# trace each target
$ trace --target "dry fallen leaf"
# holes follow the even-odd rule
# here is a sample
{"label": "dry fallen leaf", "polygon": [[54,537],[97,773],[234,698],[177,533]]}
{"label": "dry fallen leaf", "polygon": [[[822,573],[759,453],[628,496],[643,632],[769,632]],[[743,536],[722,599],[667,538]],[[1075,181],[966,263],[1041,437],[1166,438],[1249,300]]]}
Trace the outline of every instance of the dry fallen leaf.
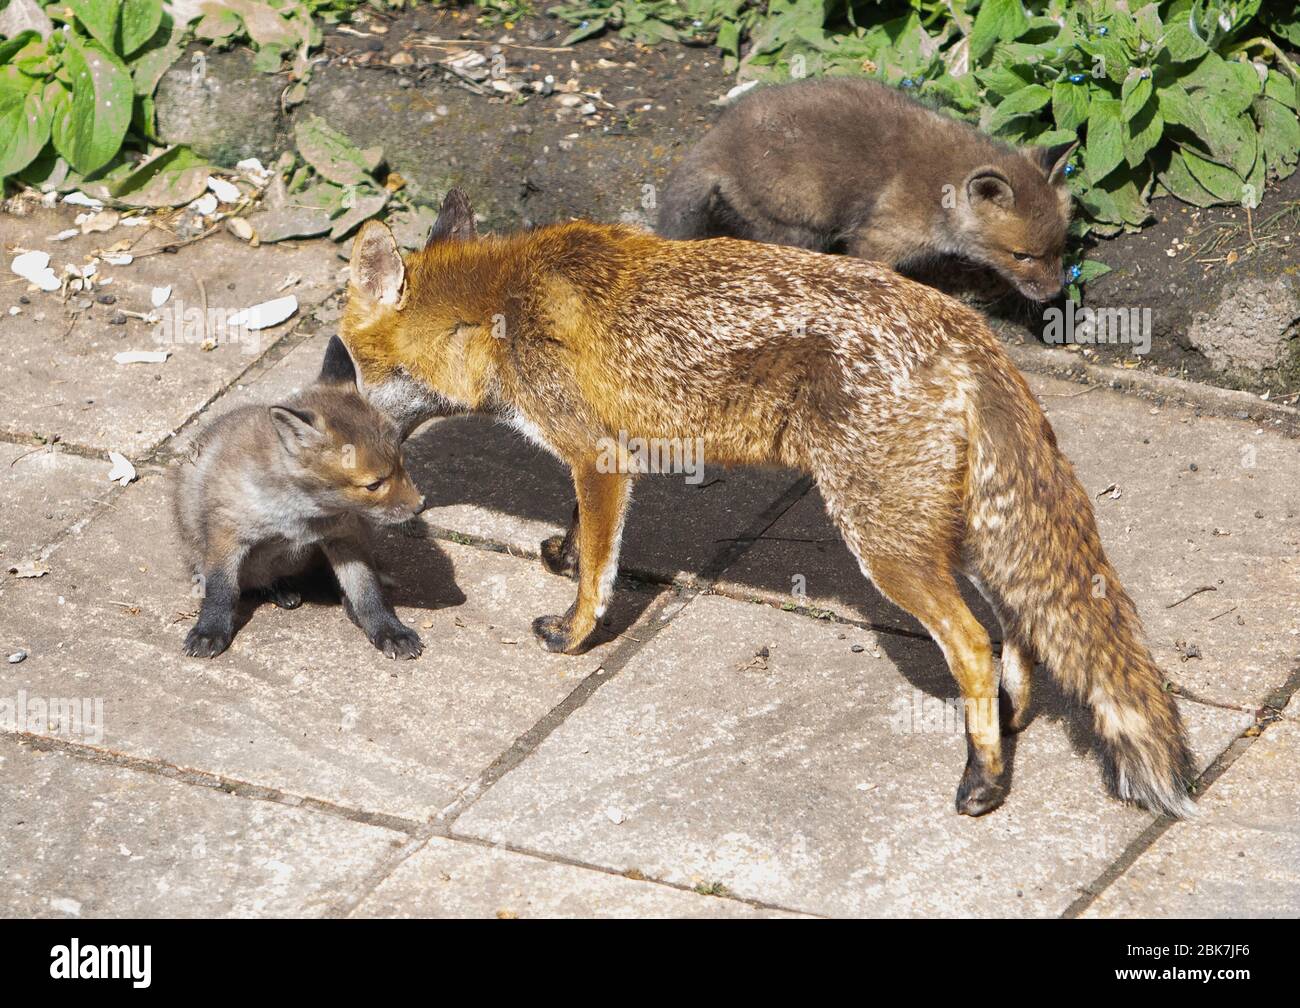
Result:
{"label": "dry fallen leaf", "polygon": [[230,317],[227,324],[232,327],[259,330],[279,324],[297,312],[298,304],[296,296],[288,295],[244,309]]}
{"label": "dry fallen leaf", "polygon": [[109,456],[112,466],[108,475],[108,479],[115,482],[124,487],[137,478],[137,474],[133,465],[126,457],[115,451],[110,451]]}
{"label": "dry fallen leaf", "polygon": [[49,254],[39,250],[27,252],[17,256],[11,264],[11,271],[44,291],[50,292],[59,290],[60,283],[49,264]]}
{"label": "dry fallen leaf", "polygon": [[8,572],[19,578],[39,578],[49,573],[49,567],[40,561],[25,561],[8,567]]}
{"label": "dry fallen leaf", "polygon": [[241,198],[242,194],[236,186],[227,180],[214,176],[210,176],[207,181],[207,188],[223,203],[237,203]]}
{"label": "dry fallen leaf", "polygon": [[114,355],[114,362],[121,365],[143,363],[155,364],[166,362],[170,351],[122,351]]}
{"label": "dry fallen leaf", "polygon": [[120,221],[120,213],[113,209],[107,209],[86,216],[80,223],[81,233],[85,234],[106,232],[117,226]]}

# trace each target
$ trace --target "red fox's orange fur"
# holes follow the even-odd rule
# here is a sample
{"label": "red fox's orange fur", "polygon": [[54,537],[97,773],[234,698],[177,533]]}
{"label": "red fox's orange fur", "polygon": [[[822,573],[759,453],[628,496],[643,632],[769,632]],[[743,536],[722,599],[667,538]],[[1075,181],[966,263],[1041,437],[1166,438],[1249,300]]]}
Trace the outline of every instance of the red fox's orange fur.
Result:
{"label": "red fox's orange fur", "polygon": [[[789,466],[813,473],[843,538],[882,593],[915,616],[939,644],[967,703],[968,762],[956,797],[959,811],[978,815],[1000,805],[1005,787],[998,718],[978,714],[996,707],[1000,683],[1005,728],[1023,728],[1035,658],[1092,709],[1118,795],[1176,815],[1187,811],[1190,762],[1179,715],[1147,648],[1135,609],[1102,550],[1090,503],[1023,380],[977,313],[878,264],[727,239],[675,243],[622,227],[576,222],[502,238],[475,238],[467,199],[453,190],[425,249],[403,260],[385,226],[368,223],[354,245],[349,301],[340,331],[372,400],[406,428],[447,407],[486,411],[505,418],[571,466],[577,494],[577,600],[566,615],[540,617],[533,627],[548,649],[573,653],[586,647],[609,601],[633,476],[596,465],[601,448],[620,438],[701,438],[709,463]],[[1004,645],[1000,678],[986,632],[964,604],[955,579],[960,573],[978,583],[1002,621]]]}

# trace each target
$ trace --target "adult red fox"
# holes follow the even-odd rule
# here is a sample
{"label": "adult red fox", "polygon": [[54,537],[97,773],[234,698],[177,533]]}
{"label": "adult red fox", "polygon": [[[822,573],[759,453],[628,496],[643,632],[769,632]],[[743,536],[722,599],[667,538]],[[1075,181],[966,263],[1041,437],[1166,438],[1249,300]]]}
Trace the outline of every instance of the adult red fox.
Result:
{"label": "adult red fox", "polygon": [[[976,816],[1000,805],[1005,793],[997,700],[1003,687],[1002,720],[1011,731],[1024,726],[1035,658],[1093,711],[1117,795],[1175,815],[1189,809],[1190,760],[1178,711],[1145,644],[1135,608],[1102,551],[1090,504],[1032,393],[977,313],[876,263],[730,239],[671,241],[624,227],[577,221],[506,237],[476,238],[468,199],[452,190],[424,249],[403,258],[386,226],[368,223],[354,243],[348,303],[339,329],[370,400],[406,430],[447,408],[483,411],[504,419],[571,466],[577,495],[577,600],[566,614],[539,617],[533,629],[549,650],[576,653],[587,647],[614,587],[620,538],[637,464],[603,465],[611,447],[635,438],[700,438],[710,464],[777,465],[813,473],[835,523],[866,574],[883,594],[916,617],[939,644],[966,702],[968,760],[957,794],[957,810]],[[1000,678],[987,634],[958,593],[958,573],[978,582],[1002,622],[1004,646]]]}

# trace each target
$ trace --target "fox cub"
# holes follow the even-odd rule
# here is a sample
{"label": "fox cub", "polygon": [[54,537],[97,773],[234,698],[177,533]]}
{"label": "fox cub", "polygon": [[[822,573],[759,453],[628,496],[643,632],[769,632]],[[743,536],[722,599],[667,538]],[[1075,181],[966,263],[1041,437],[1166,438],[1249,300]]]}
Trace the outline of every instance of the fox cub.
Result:
{"label": "fox cub", "polygon": [[397,428],[358,393],[351,361],[337,337],[331,339],[318,383],[278,405],[241,407],[217,419],[196,439],[191,458],[177,473],[174,498],[175,514],[189,564],[204,592],[197,622],[186,637],[182,650],[190,656],[214,657],[227,649],[233,637],[235,608],[241,592],[255,593],[286,610],[298,607],[302,599],[292,580],[326,559],[338,582],[347,614],[388,658],[416,658],[424,648],[420,636],[401,622],[386,599],[370,555],[368,524],[396,524],[416,516],[424,502],[403,467]]}
{"label": "fox cub", "polygon": [[[965,700],[968,760],[957,794],[957,810],[977,816],[1001,804],[1006,785],[1000,734],[1024,727],[1036,660],[1092,710],[1119,795],[1177,815],[1188,808],[1189,757],[1179,713],[1144,642],[1137,612],[1102,550],[1090,503],[1030,390],[978,313],[877,263],[731,239],[674,242],[619,226],[574,222],[507,237],[475,239],[469,201],[453,190],[424,249],[404,259],[386,226],[369,222],[354,243],[348,302],[339,329],[369,398],[405,430],[446,407],[484,411],[507,421],[571,466],[579,507],[575,541],[578,597],[566,614],[540,616],[533,629],[548,649],[576,654],[589,646],[610,601],[637,460],[607,461],[633,438],[701,438],[710,465],[778,465],[813,473],[831,516],[863,570],[885,596],[916,617],[939,645]],[[979,583],[1002,623],[1001,671],[994,664],[989,636],[967,607],[956,585],[960,573]]]}
{"label": "fox cub", "polygon": [[667,180],[660,203],[659,234],[679,239],[728,236],[822,251],[838,251],[905,270],[938,257],[956,256],[992,269],[1028,299],[1045,302],[1058,294],[1062,285],[1062,258],[1070,215],[1070,194],[1065,184],[1066,165],[1074,144],[1015,150],[874,80],[855,78],[829,78],[755,89],[727,111],[686,155]]}

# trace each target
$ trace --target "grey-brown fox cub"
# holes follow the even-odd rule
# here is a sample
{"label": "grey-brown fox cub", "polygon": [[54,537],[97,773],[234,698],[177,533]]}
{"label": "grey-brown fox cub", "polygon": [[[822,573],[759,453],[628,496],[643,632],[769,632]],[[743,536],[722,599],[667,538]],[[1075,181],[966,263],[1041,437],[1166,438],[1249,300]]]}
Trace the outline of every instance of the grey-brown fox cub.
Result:
{"label": "grey-brown fox cub", "polygon": [[420,636],[399,620],[383,593],[369,548],[369,524],[397,524],[418,514],[424,501],[403,468],[398,429],[358,394],[352,362],[336,336],[330,341],[318,383],[278,405],[241,407],[217,419],[195,441],[191,463],[182,465],[175,484],[174,507],[187,560],[204,591],[198,619],[183,643],[186,655],[214,658],[228,647],[234,634],[234,611],[241,592],[256,592],[283,609],[296,608],[302,600],[291,579],[326,560],[336,576],[347,614],[388,658],[416,658],[424,648]]}
{"label": "grey-brown fox cub", "polygon": [[665,182],[657,228],[664,237],[682,239],[728,236],[822,251],[836,251],[906,269],[939,257],[954,256],[991,268],[1025,296],[1038,302],[1056,297],[1062,286],[1062,257],[1071,209],[1064,171],[1074,144],[1016,150],[875,80],[855,78],[830,78],[756,89],[731,108],[687,154]]}

